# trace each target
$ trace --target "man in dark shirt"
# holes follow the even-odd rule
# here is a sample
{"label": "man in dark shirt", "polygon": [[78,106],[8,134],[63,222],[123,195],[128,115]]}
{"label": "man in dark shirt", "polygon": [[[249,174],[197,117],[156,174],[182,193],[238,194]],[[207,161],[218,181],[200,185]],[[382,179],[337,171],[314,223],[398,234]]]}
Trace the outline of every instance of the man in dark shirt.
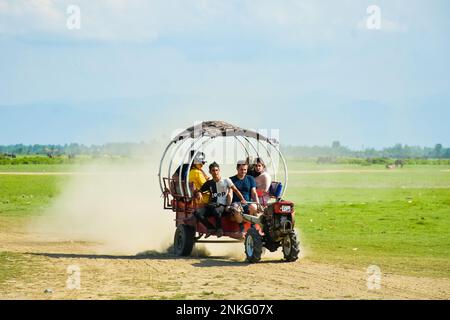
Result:
{"label": "man in dark shirt", "polygon": [[[246,161],[239,161],[236,168],[238,174],[230,178],[231,180],[247,202],[253,202],[255,203],[243,205],[244,213],[253,215],[257,215],[257,204],[259,204],[259,201],[256,190],[256,183],[255,179],[251,176],[247,175],[248,165]],[[240,202],[239,198],[234,194],[232,202]]]}

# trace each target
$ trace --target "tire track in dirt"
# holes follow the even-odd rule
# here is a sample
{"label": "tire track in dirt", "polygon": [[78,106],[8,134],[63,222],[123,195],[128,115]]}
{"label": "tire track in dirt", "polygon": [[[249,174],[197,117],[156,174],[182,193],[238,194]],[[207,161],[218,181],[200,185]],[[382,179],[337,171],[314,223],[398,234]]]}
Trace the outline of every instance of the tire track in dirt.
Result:
{"label": "tire track in dirt", "polygon": [[[100,245],[91,243],[63,241],[38,235],[33,235],[17,232],[11,234],[2,232],[0,236],[0,251],[18,252],[24,254],[30,265],[29,271],[23,276],[11,279],[0,286],[0,297],[6,299],[115,299],[119,298],[156,299],[160,298],[199,299],[366,299],[448,299],[450,295],[450,280],[389,274],[383,274],[382,287],[380,291],[369,291],[366,286],[367,276],[364,270],[347,268],[313,262],[306,257],[294,263],[283,263],[276,257],[264,258],[261,263],[252,265],[239,260],[219,256],[179,259],[170,254],[152,252],[141,255],[118,255],[98,254],[102,249]],[[67,269],[68,265],[78,265],[81,270],[81,290],[66,289]],[[43,293],[46,288],[51,288],[54,292],[50,294]],[[242,249],[238,244],[236,250]]]}

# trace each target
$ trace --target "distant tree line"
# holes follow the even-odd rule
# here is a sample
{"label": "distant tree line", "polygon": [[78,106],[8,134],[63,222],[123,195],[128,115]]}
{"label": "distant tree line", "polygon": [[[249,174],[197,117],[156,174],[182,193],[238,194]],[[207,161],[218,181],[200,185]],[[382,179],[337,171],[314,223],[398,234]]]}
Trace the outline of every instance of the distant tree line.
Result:
{"label": "distant tree line", "polygon": [[397,144],[391,147],[386,147],[378,150],[373,148],[367,148],[363,150],[352,150],[349,148],[341,145],[339,141],[334,141],[331,146],[292,146],[288,145],[282,146],[281,150],[286,156],[293,157],[315,157],[313,158],[325,157],[338,158],[336,157],[369,159],[384,158],[395,159],[450,159],[450,148],[444,148],[442,144],[437,144],[433,147],[410,146],[401,144]]}
{"label": "distant tree line", "polygon": [[[381,149],[367,148],[363,150],[353,150],[344,146],[339,141],[335,141],[329,146],[302,146],[282,145],[281,150],[287,157],[312,158],[332,158],[381,159],[450,159],[450,148],[444,148],[442,144],[437,144],[433,147],[429,147],[411,146],[399,144]],[[149,141],[151,142],[131,143],[108,143],[100,145],[87,145],[75,143],[60,145],[55,145],[51,144],[45,145],[40,144],[30,145],[19,144],[11,145],[0,145],[0,157],[14,157],[17,155],[44,155],[50,158],[64,156],[71,157],[75,157],[79,155],[89,155],[94,157],[107,155],[112,156],[130,156],[142,154],[146,155],[160,153],[162,146],[158,141]]]}
{"label": "distant tree line", "polygon": [[73,157],[80,155],[89,155],[94,157],[107,155],[110,156],[128,156],[142,154],[152,154],[159,145],[156,141],[145,143],[108,143],[100,145],[87,145],[75,143],[66,144],[62,145],[58,144],[56,145],[52,144],[44,145],[40,144],[28,145],[21,144],[9,145],[0,145],[0,156],[6,156],[13,157],[19,155],[45,155],[51,158],[64,156]]}

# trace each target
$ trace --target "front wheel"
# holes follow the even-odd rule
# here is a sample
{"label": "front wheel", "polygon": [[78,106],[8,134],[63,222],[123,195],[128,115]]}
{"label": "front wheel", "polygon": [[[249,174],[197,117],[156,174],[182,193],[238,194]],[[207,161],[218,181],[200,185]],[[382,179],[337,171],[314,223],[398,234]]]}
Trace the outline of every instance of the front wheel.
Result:
{"label": "front wheel", "polygon": [[245,250],[247,261],[251,263],[256,263],[260,261],[261,259],[262,252],[263,248],[262,238],[258,231],[254,228],[253,227],[249,229],[248,230],[245,237]]}
{"label": "front wheel", "polygon": [[297,260],[300,252],[299,245],[299,241],[298,243],[297,237],[294,231],[291,232],[285,236],[282,242],[282,249],[284,257],[284,259],[288,262],[293,262]]}
{"label": "front wheel", "polygon": [[193,249],[195,242],[195,229],[190,226],[181,224],[177,227],[174,238],[174,251],[177,256],[189,256]]}

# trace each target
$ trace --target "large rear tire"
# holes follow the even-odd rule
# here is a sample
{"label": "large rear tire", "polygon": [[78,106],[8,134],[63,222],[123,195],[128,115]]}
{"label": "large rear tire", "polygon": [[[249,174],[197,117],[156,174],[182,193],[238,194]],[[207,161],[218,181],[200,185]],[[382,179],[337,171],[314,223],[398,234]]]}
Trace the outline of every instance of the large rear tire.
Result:
{"label": "large rear tire", "polygon": [[298,243],[297,237],[294,231],[293,231],[286,235],[285,237],[282,241],[282,249],[284,257],[284,259],[288,262],[293,262],[297,260],[300,252],[299,245],[299,241]]}
{"label": "large rear tire", "polygon": [[181,224],[177,227],[174,238],[174,253],[178,256],[189,256],[192,252],[195,242],[195,229],[190,226]]}
{"label": "large rear tire", "polygon": [[262,252],[263,248],[262,238],[258,231],[253,227],[251,227],[247,232],[245,238],[245,248],[246,258],[248,262],[252,263],[256,263],[260,261],[261,259]]}

